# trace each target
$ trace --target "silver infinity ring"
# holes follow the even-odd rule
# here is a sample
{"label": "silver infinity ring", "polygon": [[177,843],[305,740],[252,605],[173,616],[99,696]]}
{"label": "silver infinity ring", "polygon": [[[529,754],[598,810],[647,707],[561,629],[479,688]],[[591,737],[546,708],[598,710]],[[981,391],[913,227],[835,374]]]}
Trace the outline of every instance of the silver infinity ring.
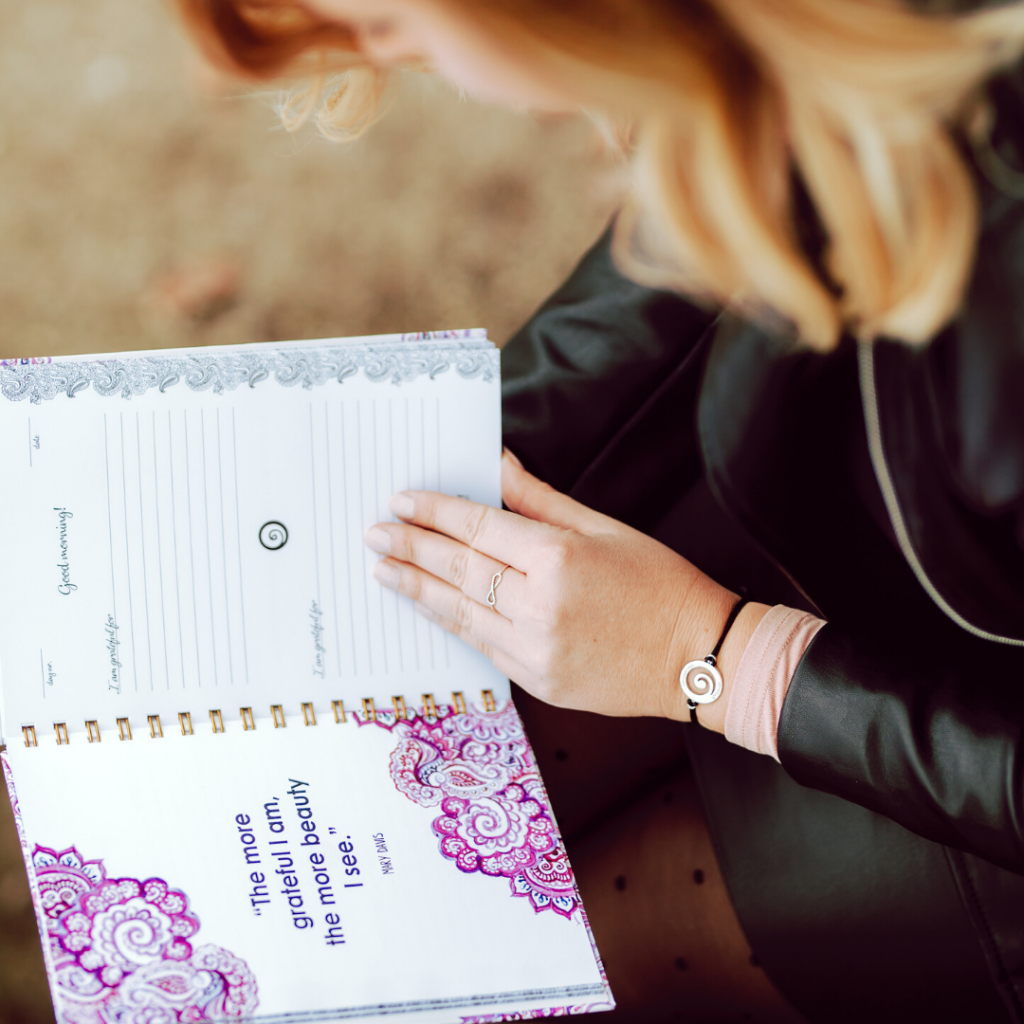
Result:
{"label": "silver infinity ring", "polygon": [[487,595],[486,602],[491,609],[495,609],[496,601],[496,589],[502,580],[503,574],[510,566],[506,564],[499,572],[495,573],[492,577],[489,594]]}

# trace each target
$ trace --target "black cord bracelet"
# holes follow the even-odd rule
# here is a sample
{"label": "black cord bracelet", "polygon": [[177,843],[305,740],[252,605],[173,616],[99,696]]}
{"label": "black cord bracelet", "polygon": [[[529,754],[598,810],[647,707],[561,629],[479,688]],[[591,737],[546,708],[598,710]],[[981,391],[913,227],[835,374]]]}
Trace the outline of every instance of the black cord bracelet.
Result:
{"label": "black cord bracelet", "polygon": [[[711,703],[718,699],[723,689],[723,680],[720,672],[717,668],[717,659],[724,642],[742,609],[750,601],[744,594],[733,607],[727,619],[720,636],[711,654],[700,660],[691,661],[684,666],[679,677],[680,685],[687,699],[687,705],[691,713],[691,721],[700,727],[697,711],[698,704]],[[691,677],[694,683],[701,684],[703,688],[695,692],[690,685]]]}

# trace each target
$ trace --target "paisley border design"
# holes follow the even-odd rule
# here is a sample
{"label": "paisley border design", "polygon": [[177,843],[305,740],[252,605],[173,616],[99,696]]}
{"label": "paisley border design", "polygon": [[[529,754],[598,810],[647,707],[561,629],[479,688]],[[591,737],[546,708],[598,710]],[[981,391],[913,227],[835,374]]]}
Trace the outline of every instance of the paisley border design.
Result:
{"label": "paisley border design", "polygon": [[101,396],[139,397],[154,388],[163,392],[183,381],[190,390],[221,393],[245,386],[252,388],[270,378],[282,386],[311,389],[335,380],[340,384],[361,372],[369,382],[400,385],[427,375],[431,380],[453,369],[461,378],[494,381],[499,375],[499,351],[477,331],[386,337],[366,344],[340,343],[309,347],[201,349],[164,355],[158,353],[91,360],[0,360],[0,395],[9,400],[38,404],[63,396],[72,398],[89,387]]}
{"label": "paisley border design", "polygon": [[[58,851],[28,843],[9,760],[0,752],[0,758],[32,896],[55,1016],[61,1024],[199,1024],[206,1022],[254,1019],[258,1003],[257,984],[245,961],[216,945],[195,946],[191,941],[201,927],[198,919],[190,909],[187,896],[160,879],[108,879],[102,860],[86,860],[74,847]],[[160,933],[148,947],[136,948],[147,927],[157,925]]]}
{"label": "paisley border design", "polygon": [[[509,701],[489,712],[472,706],[460,712],[445,704],[430,715],[425,708],[409,709],[402,720],[387,712],[378,712],[372,723],[391,732],[398,742],[390,757],[390,773],[397,790],[420,806],[440,813],[431,824],[442,854],[462,872],[506,879],[512,896],[526,898],[536,912],[551,911],[567,919],[584,916],[579,893],[529,741],[513,704]],[[364,716],[354,715],[360,725],[370,724]]]}

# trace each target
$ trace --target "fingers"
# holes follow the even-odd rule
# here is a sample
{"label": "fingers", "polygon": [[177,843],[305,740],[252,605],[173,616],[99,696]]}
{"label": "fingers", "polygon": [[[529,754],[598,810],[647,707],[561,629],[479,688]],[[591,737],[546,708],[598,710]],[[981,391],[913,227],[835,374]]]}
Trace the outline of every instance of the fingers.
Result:
{"label": "fingers", "polygon": [[509,652],[514,642],[514,631],[510,621],[487,606],[474,600],[456,588],[414,565],[385,558],[374,567],[374,576],[383,585],[398,592],[437,614],[441,618],[457,623],[466,636],[471,636],[490,647]]}
{"label": "fingers", "polygon": [[539,688],[540,682],[531,671],[504,650],[497,648],[478,639],[457,622],[439,615],[431,609],[418,603],[415,609],[423,616],[459,638],[488,657],[501,673],[532,692]]}
{"label": "fingers", "polygon": [[371,549],[400,561],[413,564],[452,586],[480,604],[487,604],[495,574],[503,572],[500,584],[500,602],[495,590],[495,609],[508,618],[512,617],[516,608],[520,607],[524,578],[518,570],[505,568],[506,564],[498,561],[442,534],[409,525],[381,523],[371,528],[366,535],[366,542]]}
{"label": "fingers", "polygon": [[446,535],[502,563],[526,570],[531,549],[551,536],[550,528],[574,530],[589,535],[616,530],[618,526],[615,520],[596,512],[560,493],[527,472],[509,452],[502,459],[503,498],[510,512],[428,491],[404,491],[389,500],[389,508],[397,518]]}
{"label": "fingers", "polygon": [[591,535],[608,529],[614,525],[614,521],[573,500],[527,472],[516,457],[506,448],[502,461],[502,481],[503,501],[510,510],[529,519]]}
{"label": "fingers", "polygon": [[504,564],[523,567],[532,546],[548,533],[548,527],[509,512],[463,499],[427,491],[404,491],[392,497],[389,502],[390,511],[399,519],[446,535]]}

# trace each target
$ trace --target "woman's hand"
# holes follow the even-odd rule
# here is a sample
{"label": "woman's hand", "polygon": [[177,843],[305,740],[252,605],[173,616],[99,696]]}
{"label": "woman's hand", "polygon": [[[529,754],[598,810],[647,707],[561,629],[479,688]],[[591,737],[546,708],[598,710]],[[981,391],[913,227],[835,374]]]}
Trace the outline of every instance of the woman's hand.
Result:
{"label": "woman's hand", "polygon": [[[502,463],[503,498],[509,512],[432,492],[404,492],[391,498],[390,509],[403,523],[381,523],[368,530],[366,544],[386,556],[373,570],[379,582],[415,600],[418,611],[483,652],[504,674],[545,702],[611,715],[653,715],[688,720],[690,716],[677,679],[683,664],[711,652],[737,597],[662,544],[559,493],[529,474],[507,450]],[[737,660],[765,606],[747,606],[734,627],[719,662],[724,674]],[[718,701],[701,709],[701,723],[721,731],[728,689]],[[487,603],[494,575],[504,569],[492,609]]]}

